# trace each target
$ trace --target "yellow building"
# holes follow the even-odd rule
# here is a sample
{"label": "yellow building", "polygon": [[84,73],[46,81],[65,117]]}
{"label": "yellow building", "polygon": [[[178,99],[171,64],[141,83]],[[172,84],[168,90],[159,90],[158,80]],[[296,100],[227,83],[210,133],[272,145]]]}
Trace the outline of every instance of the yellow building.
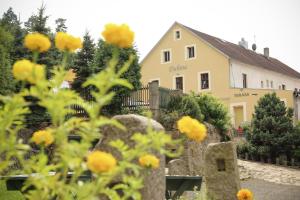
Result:
{"label": "yellow building", "polygon": [[264,48],[264,54],[255,53],[255,51],[248,49],[248,44],[244,39],[236,44],[211,36],[175,22],[152,49],[141,63],[142,67],[142,82],[146,84],[153,81],[157,81],[160,86],[175,89],[181,89],[186,93],[193,91],[197,93],[207,92],[221,99],[228,108],[232,118],[232,123],[236,128],[243,122],[251,120],[255,105],[258,99],[267,93],[275,92],[287,106],[295,109],[295,120],[299,118],[298,106],[300,109],[300,104],[294,94],[294,90],[300,88],[300,74],[288,66],[276,59],[269,56],[269,48]]}

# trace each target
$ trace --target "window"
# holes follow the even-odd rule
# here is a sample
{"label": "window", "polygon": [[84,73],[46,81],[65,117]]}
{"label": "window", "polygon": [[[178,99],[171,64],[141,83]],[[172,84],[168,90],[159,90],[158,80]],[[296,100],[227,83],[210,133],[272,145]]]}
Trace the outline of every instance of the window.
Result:
{"label": "window", "polygon": [[264,83],[265,82],[261,81],[261,88],[264,88]]}
{"label": "window", "polygon": [[209,83],[209,73],[201,73],[200,76],[200,86],[201,90],[208,89],[209,89],[210,84]]}
{"label": "window", "polygon": [[269,80],[266,80],[266,87],[269,88]]}
{"label": "window", "polygon": [[179,90],[183,90],[183,77],[182,76],[180,77],[175,77],[175,89]]}
{"label": "window", "polygon": [[180,40],[181,38],[181,34],[180,30],[175,30],[174,36],[175,40]]}
{"label": "window", "polygon": [[270,81],[270,85],[272,89],[273,87],[273,81]]}
{"label": "window", "polygon": [[162,63],[167,63],[171,61],[171,51],[169,50],[163,50],[162,53]]}
{"label": "window", "polygon": [[243,82],[243,88],[247,88],[247,74],[242,74]]}
{"label": "window", "polygon": [[282,90],[285,90],[286,88],[286,87],[283,83],[282,85]]}
{"label": "window", "polygon": [[195,52],[195,46],[194,45],[192,46],[187,46],[186,49],[186,59],[192,59],[196,57]]}

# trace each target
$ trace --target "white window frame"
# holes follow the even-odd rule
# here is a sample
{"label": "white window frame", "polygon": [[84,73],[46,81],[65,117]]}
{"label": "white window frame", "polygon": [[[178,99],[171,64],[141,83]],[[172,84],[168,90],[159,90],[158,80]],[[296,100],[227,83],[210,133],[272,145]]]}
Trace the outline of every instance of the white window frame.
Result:
{"label": "white window frame", "polygon": [[264,81],[262,79],[260,83],[261,83],[261,87],[263,90],[264,86]]}
{"label": "white window frame", "polygon": [[158,84],[160,87],[160,78],[152,78],[154,79],[149,79],[149,83],[151,83],[153,81],[158,81],[159,84]]}
{"label": "white window frame", "polygon": [[184,93],[185,89],[185,79],[183,74],[179,74],[181,75],[177,75],[173,76],[173,89],[176,90],[176,78],[178,77],[182,77],[183,86],[183,90],[182,90]]}
{"label": "white window frame", "polygon": [[[181,29],[174,29],[174,39],[175,41],[180,40],[181,40],[182,36],[182,32]],[[176,32],[179,31],[180,35],[180,36],[178,39],[176,36]]]}
{"label": "white window frame", "polygon": [[[211,91],[212,86],[211,83],[212,83],[211,78],[210,71],[202,71],[197,73],[198,79],[198,92],[205,91]],[[205,74],[203,73],[208,73],[209,87],[210,88],[205,89],[201,89],[201,74]]]}
{"label": "white window frame", "polygon": [[[171,48],[167,48],[169,49],[165,49],[161,50],[161,64],[168,64],[172,62],[172,53]],[[165,51],[169,51],[170,55],[170,60],[167,62],[163,61],[165,60],[164,57],[164,52],[167,52]]]}
{"label": "white window frame", "polygon": [[[185,48],[185,60],[192,60],[196,59],[197,55],[197,51],[196,44],[189,44],[191,45],[186,45]],[[188,58],[188,47],[194,47],[194,57],[192,58]]]}
{"label": "white window frame", "polygon": [[243,108],[243,114],[244,122],[248,121],[247,120],[247,109],[246,111],[247,107],[246,108],[247,103],[245,102],[240,102],[236,103],[232,103],[230,104],[230,108],[231,122],[234,127],[235,125],[234,111],[234,107],[237,107],[242,106]]}

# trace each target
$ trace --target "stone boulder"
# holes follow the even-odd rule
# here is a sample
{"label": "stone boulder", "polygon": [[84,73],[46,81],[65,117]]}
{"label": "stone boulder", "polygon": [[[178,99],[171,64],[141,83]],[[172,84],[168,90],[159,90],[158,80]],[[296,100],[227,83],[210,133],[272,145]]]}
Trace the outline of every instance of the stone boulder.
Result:
{"label": "stone boulder", "polygon": [[[205,124],[207,128],[207,136],[205,140],[200,143],[190,140],[186,140],[184,144],[184,150],[182,155],[174,161],[170,161],[167,166],[169,169],[169,175],[203,175],[203,173],[205,162],[204,158],[205,156],[205,152],[209,144],[212,143],[220,142],[221,138],[221,137],[218,130],[212,125],[207,123],[205,123]],[[174,137],[180,137],[178,136],[182,133],[176,132]]]}
{"label": "stone boulder", "polygon": [[[128,130],[123,131],[113,126],[105,126],[101,131],[103,137],[98,143],[95,147],[95,150],[100,150],[104,151],[109,152],[115,156],[118,160],[122,159],[120,153],[109,145],[110,141],[118,139],[122,140],[127,144],[132,147],[134,146],[134,142],[130,138],[134,133],[138,132],[144,134],[146,134],[149,123],[154,130],[159,131],[165,130],[164,129],[161,124],[155,121],[142,116],[131,114],[126,115],[118,115],[113,118],[125,126]],[[160,160],[160,165],[158,169],[151,170],[147,170],[144,174],[144,186],[141,190],[142,198],[143,200],[164,199],[165,197],[165,189],[166,185],[165,178],[165,156],[157,153],[153,152]],[[116,180],[117,183],[121,180]]]}
{"label": "stone boulder", "polygon": [[210,199],[219,200],[232,200],[236,199],[236,195],[240,188],[240,181],[238,168],[237,161],[236,149],[235,145],[231,142],[223,142],[221,143],[215,143],[209,144],[205,153],[205,157],[204,176],[206,196]]}

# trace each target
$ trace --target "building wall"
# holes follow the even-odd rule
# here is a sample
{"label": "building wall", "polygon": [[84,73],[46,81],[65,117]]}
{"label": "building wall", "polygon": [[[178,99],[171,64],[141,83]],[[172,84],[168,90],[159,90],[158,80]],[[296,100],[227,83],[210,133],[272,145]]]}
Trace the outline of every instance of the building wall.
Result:
{"label": "building wall", "polygon": [[[247,86],[248,88],[257,89],[262,89],[261,84],[261,81],[265,82],[264,83],[264,87],[263,89],[271,89],[271,81],[273,81],[273,89],[279,89],[279,85],[283,85],[282,84],[286,85],[286,90],[293,90],[293,92],[295,88],[300,88],[300,80],[295,78],[292,78],[288,76],[272,71],[264,69],[260,67],[252,66],[245,64],[235,60],[231,60],[230,71],[230,86],[234,88],[242,88],[243,86],[242,77],[242,73],[247,74]],[[269,87],[267,87],[267,79],[269,82]]]}
{"label": "building wall", "polygon": [[[293,92],[294,88],[300,88],[298,81],[286,76],[265,70],[254,66],[250,66],[230,59],[225,55],[197,36],[183,27],[175,23],[154,47],[141,63],[142,83],[146,84],[154,80],[159,80],[160,86],[168,88],[175,88],[174,77],[179,76],[184,76],[184,92],[189,93],[190,91],[199,92],[205,92],[213,95],[220,99],[227,107],[232,118],[232,122],[234,125],[234,107],[243,107],[243,121],[251,121],[253,111],[258,99],[268,93],[276,92],[279,97],[284,101],[288,107],[294,107]],[[199,90],[200,86],[199,77],[199,72],[209,72],[210,76],[210,90]],[[192,44],[196,45],[196,58],[192,60],[185,60],[185,47]],[[161,63],[162,49],[171,49],[171,63]],[[260,81],[264,79],[264,86],[266,86],[266,80],[273,81],[274,89],[261,89]],[[242,73],[246,73],[248,81],[248,88],[242,90]],[[181,40],[174,40],[174,30],[181,30]],[[288,90],[278,90],[278,84],[285,84]],[[241,114],[239,113],[239,119]]]}
{"label": "building wall", "polygon": [[[199,72],[209,72],[210,76],[210,88],[209,92],[217,96],[226,96],[228,92],[230,83],[229,76],[229,61],[227,57],[204,41],[190,32],[175,23],[166,34],[142,62],[142,83],[145,84],[153,80],[159,79],[160,85],[164,87],[171,88],[175,88],[174,77],[179,76],[184,76],[184,92],[189,93],[187,92],[193,91],[198,92],[200,87],[199,78]],[[186,45],[196,44],[196,58],[192,60],[185,60],[185,51]],[[171,49],[171,62],[166,64],[161,63],[161,55],[163,49]],[[174,40],[174,30],[181,30],[181,40]]]}
{"label": "building wall", "polygon": [[293,91],[285,90],[281,90],[261,89],[244,89],[232,88],[230,91],[229,98],[227,99],[223,99],[223,101],[228,108],[231,116],[233,126],[234,124],[234,107],[243,106],[244,106],[245,111],[244,116],[244,120],[242,121],[246,121],[250,122],[252,118],[252,114],[254,113],[255,105],[257,105],[257,101],[266,94],[276,92],[276,95],[282,100],[280,101],[284,101],[287,107],[294,108],[294,102]]}

